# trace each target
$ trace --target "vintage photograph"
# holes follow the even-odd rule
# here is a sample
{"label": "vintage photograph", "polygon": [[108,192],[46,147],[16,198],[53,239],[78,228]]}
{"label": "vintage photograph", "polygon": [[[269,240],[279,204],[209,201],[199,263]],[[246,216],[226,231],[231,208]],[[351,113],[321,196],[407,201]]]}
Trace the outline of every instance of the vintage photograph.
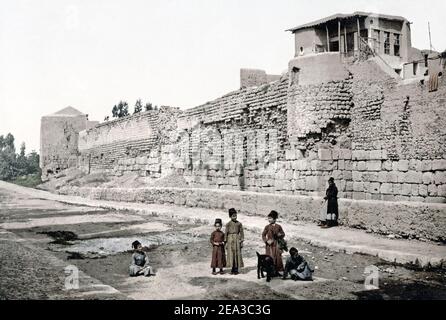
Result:
{"label": "vintage photograph", "polygon": [[[0,300],[185,300],[169,309],[172,315],[270,314],[268,301],[299,300],[446,300],[446,30],[444,1],[324,0],[237,1],[199,0],[91,0],[1,0],[0,27]],[[220,308],[194,307],[194,301],[224,301]]]}

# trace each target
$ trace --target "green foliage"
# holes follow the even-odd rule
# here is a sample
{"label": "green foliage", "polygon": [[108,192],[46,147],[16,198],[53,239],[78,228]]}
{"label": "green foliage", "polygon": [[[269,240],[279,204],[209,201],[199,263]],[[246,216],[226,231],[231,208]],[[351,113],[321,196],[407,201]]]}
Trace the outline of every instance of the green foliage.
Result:
{"label": "green foliage", "polygon": [[145,111],[148,111],[153,110],[152,103],[148,102],[149,103],[146,103],[145,107]]}
{"label": "green foliage", "polygon": [[143,108],[141,99],[138,99],[135,104],[134,113],[139,113],[141,112]]}
{"label": "green foliage", "polygon": [[15,153],[14,139],[13,135],[9,133],[5,138],[2,134],[0,137],[0,180],[13,181],[22,176],[33,175],[37,176],[32,180],[34,181],[40,180],[41,171],[39,164],[39,156],[34,150],[26,156],[26,148],[25,143],[22,142],[19,155]]}

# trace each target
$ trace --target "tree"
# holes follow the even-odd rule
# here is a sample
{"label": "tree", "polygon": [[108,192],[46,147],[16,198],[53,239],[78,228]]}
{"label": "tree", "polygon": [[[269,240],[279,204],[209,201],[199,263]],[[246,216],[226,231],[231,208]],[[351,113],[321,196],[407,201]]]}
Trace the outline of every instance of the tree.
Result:
{"label": "tree", "polygon": [[14,137],[10,132],[6,137],[0,136],[0,179],[5,180],[9,180],[14,178],[17,174],[17,157],[15,153],[14,141]]}
{"label": "tree", "polygon": [[143,108],[141,99],[138,99],[135,104],[134,113],[139,113],[142,111],[142,107]]}
{"label": "tree", "polygon": [[118,109],[117,105],[114,105],[112,111],[112,116],[113,118],[117,118],[118,116]]}
{"label": "tree", "polygon": [[24,142],[23,141],[20,148],[20,152],[16,159],[16,163],[17,175],[24,175],[28,174],[28,166],[27,159],[25,153],[26,147]]}
{"label": "tree", "polygon": [[118,118],[124,117],[129,115],[128,109],[128,105],[127,102],[121,101],[120,101],[117,107],[118,109]]}
{"label": "tree", "polygon": [[149,102],[145,104],[145,111],[148,111],[153,110],[152,103]]}
{"label": "tree", "polygon": [[26,154],[26,146],[24,142],[21,145],[19,154],[15,154],[14,137],[10,132],[6,137],[0,135],[0,180],[13,180],[22,175],[35,174],[41,174],[39,163],[40,156],[34,151],[27,155]]}

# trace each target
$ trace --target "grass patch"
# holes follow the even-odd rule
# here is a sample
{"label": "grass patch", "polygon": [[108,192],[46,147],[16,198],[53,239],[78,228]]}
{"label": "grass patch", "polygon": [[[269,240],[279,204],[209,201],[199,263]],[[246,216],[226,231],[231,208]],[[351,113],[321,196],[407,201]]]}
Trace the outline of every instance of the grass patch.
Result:
{"label": "grass patch", "polygon": [[40,173],[34,173],[36,174],[31,174],[23,176],[20,176],[13,180],[9,181],[9,182],[22,186],[31,188],[35,188],[42,183],[41,177]]}

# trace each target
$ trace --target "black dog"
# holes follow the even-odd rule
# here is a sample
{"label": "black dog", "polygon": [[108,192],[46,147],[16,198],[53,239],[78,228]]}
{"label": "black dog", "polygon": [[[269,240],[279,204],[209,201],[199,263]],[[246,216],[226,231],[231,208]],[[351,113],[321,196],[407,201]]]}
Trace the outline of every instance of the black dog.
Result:
{"label": "black dog", "polygon": [[267,272],[267,277],[266,282],[270,282],[272,277],[274,277],[275,273],[275,268],[274,263],[272,257],[271,257],[267,255],[262,255],[257,252],[256,253],[258,258],[258,262],[257,269],[258,279],[263,278],[265,277],[263,272]]}

